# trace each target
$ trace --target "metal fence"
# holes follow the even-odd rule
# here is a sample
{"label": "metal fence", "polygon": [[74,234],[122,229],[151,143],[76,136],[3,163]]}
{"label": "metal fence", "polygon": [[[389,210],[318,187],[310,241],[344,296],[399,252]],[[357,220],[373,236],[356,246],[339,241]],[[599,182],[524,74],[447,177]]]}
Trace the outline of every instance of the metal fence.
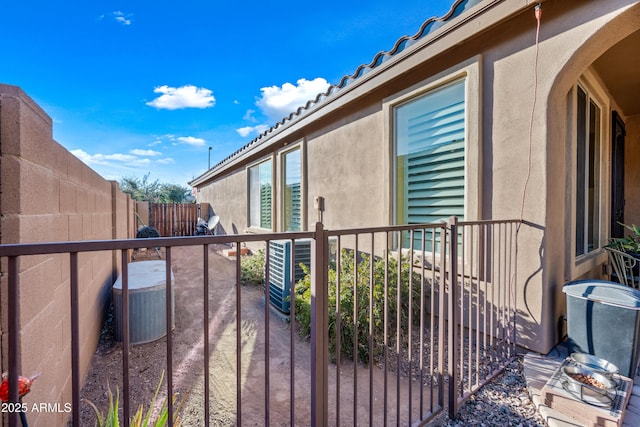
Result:
{"label": "metal fence", "polygon": [[449,398],[449,413],[451,418],[457,411],[457,406],[494,377],[501,372],[507,362],[514,358],[516,344],[517,234],[520,221],[456,222],[454,218],[450,223],[450,235],[452,239],[449,258],[452,262],[449,271],[449,320],[455,327],[449,328],[447,343],[455,350],[448,353],[448,375],[450,379]]}
{"label": "metal fence", "polygon": [[[290,332],[291,336],[289,424],[296,425],[297,371],[294,343],[302,323],[303,295],[308,294],[310,352],[309,389],[310,418],[306,425],[423,425],[447,407],[450,418],[455,416],[458,405],[503,369],[515,354],[515,302],[517,251],[517,221],[458,222],[452,217],[448,223],[329,231],[319,223],[309,232],[122,240],[114,241],[0,245],[0,257],[8,257],[8,348],[9,402],[18,402],[17,373],[20,367],[20,333],[17,322],[20,306],[20,277],[17,266],[19,257],[41,254],[69,253],[71,318],[72,425],[80,426],[81,381],[78,306],[78,253],[96,251],[119,251],[122,259],[122,342],[122,399],[123,425],[128,426],[131,413],[129,355],[129,288],[127,266],[129,250],[147,246],[165,248],[166,268],[166,335],[167,397],[174,395],[172,350],[173,344],[171,296],[172,249],[185,246],[202,248],[203,347],[210,350],[209,265],[211,244],[235,248],[238,255],[245,244],[263,244],[266,260],[271,260],[270,241],[285,239],[293,243],[301,239],[311,239],[310,275],[296,284],[296,251],[290,251]],[[235,423],[242,426],[243,400],[241,342],[240,330],[242,309],[241,268],[242,256],[235,257],[236,393]],[[270,318],[272,311],[267,302],[264,306],[265,347],[264,388],[261,396],[250,397],[264,399],[264,424],[273,423],[270,390]],[[204,425],[215,424],[210,409],[212,403],[209,375],[204,375]],[[203,357],[203,373],[211,372],[209,357]],[[18,426],[18,414],[9,414],[9,426]],[[270,285],[265,283],[265,301],[270,301]],[[270,277],[271,262],[265,262],[265,277]],[[351,403],[343,397],[347,393],[354,398]],[[169,420],[175,409],[169,404]]]}

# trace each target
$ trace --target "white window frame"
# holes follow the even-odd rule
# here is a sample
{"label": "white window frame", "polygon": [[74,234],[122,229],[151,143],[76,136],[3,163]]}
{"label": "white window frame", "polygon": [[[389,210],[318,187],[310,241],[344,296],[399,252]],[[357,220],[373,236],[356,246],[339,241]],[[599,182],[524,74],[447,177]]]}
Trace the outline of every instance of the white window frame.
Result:
{"label": "white window frame", "polygon": [[278,153],[278,157],[279,165],[278,169],[279,173],[278,182],[279,205],[278,223],[281,231],[287,231],[285,227],[285,215],[286,209],[285,205],[286,201],[285,193],[286,181],[286,171],[285,156],[295,151],[299,151],[300,155],[300,231],[307,231],[306,204],[306,151],[304,141],[298,143],[289,145]]}
{"label": "white window frame", "polygon": [[[272,156],[262,159],[246,167],[247,183],[247,226],[250,231],[273,231],[275,221],[274,208],[276,199],[275,188],[275,160]],[[271,218],[271,228],[263,228],[260,223],[259,225],[252,224],[252,211],[251,207],[252,203],[251,182],[251,170],[255,168],[259,168],[267,162],[271,162],[271,210],[270,214]]]}
{"label": "white window frame", "polygon": [[[601,249],[606,243],[606,238],[608,231],[610,192],[610,170],[608,161],[610,154],[610,130],[611,124],[610,120],[611,110],[609,97],[597,78],[591,71],[587,71],[576,83],[570,93],[569,123],[570,127],[569,131],[571,148],[570,152],[571,172],[571,189],[570,200],[571,206],[569,222],[570,230],[568,243],[573,260],[570,278],[579,277],[588,273],[598,266],[604,260],[606,256]],[[577,255],[576,249],[577,225],[576,217],[577,213],[577,118],[578,86],[586,93],[589,102],[593,101],[600,110],[599,179],[598,198],[599,202],[598,227],[598,246],[592,250],[583,254]]]}
{"label": "white window frame", "polygon": [[481,214],[481,208],[480,204],[482,188],[482,148],[481,137],[482,133],[481,108],[482,97],[481,76],[481,68],[482,56],[477,56],[467,61],[415,85],[400,93],[388,98],[383,101],[383,108],[385,116],[385,132],[389,154],[389,180],[388,197],[390,209],[389,216],[389,224],[397,224],[397,187],[396,154],[394,130],[394,109],[399,106],[415,99],[441,87],[463,79],[465,83],[465,135],[464,212],[465,220],[471,221],[479,219]]}

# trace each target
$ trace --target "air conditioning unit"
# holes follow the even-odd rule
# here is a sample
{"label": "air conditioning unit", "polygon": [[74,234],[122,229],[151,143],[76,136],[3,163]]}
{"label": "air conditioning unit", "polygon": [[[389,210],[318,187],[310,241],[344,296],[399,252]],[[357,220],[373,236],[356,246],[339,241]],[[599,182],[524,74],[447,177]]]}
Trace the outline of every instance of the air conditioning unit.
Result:
{"label": "air conditioning unit", "polygon": [[290,314],[290,306],[291,262],[295,262],[294,275],[294,282],[304,278],[304,272],[300,265],[301,263],[309,267],[311,263],[311,249],[312,239],[301,239],[295,240],[294,249],[295,258],[293,261],[291,255],[292,240],[282,240],[270,241],[269,246],[269,257],[268,261],[269,269],[269,278],[264,282],[268,283],[269,289],[269,299],[271,304],[280,311],[286,314]]}

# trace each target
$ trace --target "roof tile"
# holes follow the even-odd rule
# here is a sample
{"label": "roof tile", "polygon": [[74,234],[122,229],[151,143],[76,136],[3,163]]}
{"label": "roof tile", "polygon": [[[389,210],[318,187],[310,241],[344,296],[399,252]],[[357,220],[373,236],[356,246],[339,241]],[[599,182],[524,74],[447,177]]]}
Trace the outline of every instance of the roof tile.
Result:
{"label": "roof tile", "polygon": [[219,168],[251,147],[255,145],[262,139],[266,137],[275,130],[302,115],[314,106],[319,104],[326,99],[339,92],[350,84],[408,48],[424,37],[446,24],[450,20],[460,15],[465,11],[479,3],[482,0],[455,0],[448,13],[441,17],[434,17],[430,18],[423,23],[417,33],[412,36],[404,36],[397,40],[392,49],[388,51],[382,51],[375,55],[372,61],[368,64],[363,64],[358,67],[352,75],[348,75],[343,77],[338,84],[333,84],[324,92],[317,95],[314,99],[310,100],[305,104],[259,135],[254,139],[212,167],[207,173],[211,170]]}

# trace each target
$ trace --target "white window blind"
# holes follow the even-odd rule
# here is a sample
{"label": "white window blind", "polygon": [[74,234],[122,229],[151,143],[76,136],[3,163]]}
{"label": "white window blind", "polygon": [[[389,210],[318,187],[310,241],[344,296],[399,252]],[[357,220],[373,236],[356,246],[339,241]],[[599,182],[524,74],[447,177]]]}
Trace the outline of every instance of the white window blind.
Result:
{"label": "white window blind", "polygon": [[268,229],[272,229],[272,208],[272,170],[271,161],[266,161],[249,169],[249,206],[250,226]]}
{"label": "white window blind", "polygon": [[283,155],[284,163],[284,231],[300,231],[302,227],[301,174],[301,161],[300,150],[296,149]]}
{"label": "white window blind", "polygon": [[465,88],[464,81],[458,81],[430,92],[395,108],[396,176],[396,221],[400,224],[417,224],[438,222],[452,215],[464,219],[465,171]]}

